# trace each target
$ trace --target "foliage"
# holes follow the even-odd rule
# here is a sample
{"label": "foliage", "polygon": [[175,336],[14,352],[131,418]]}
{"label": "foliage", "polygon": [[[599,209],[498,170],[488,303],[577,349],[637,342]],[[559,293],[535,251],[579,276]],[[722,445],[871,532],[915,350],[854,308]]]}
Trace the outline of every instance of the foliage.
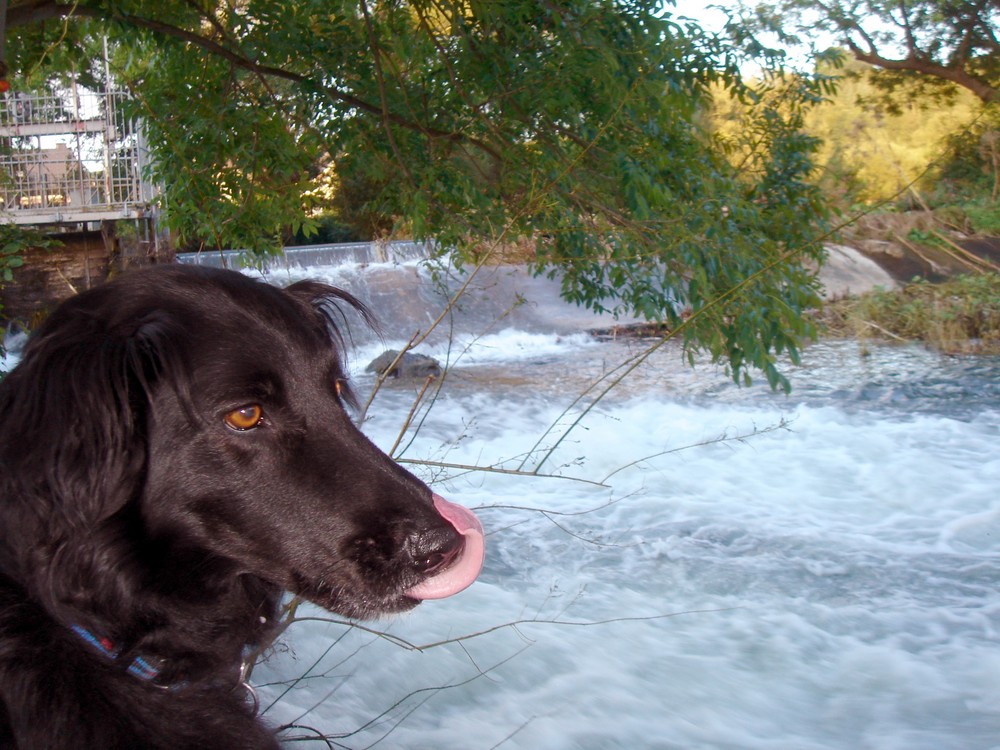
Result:
{"label": "foliage", "polygon": [[894,107],[885,107],[874,82],[879,74],[868,76],[872,68],[863,62],[848,62],[842,69],[822,68],[829,75],[840,75],[836,90],[825,103],[808,112],[805,126],[809,133],[821,139],[823,144],[817,155],[821,187],[826,195],[844,205],[885,201],[914,185],[924,191],[932,189],[938,179],[938,172],[927,168],[952,152],[951,140],[969,131],[970,124],[978,121],[982,108],[971,94],[959,92],[953,100],[927,107],[914,102],[914,85],[902,85]]}
{"label": "foliage", "polygon": [[24,262],[23,252],[32,245],[29,233],[12,224],[0,224],[0,278],[5,282],[13,281],[13,270],[22,266]]}
{"label": "foliage", "polygon": [[48,248],[61,244],[56,240],[33,228],[23,227],[13,224],[0,223],[0,285],[13,281],[13,272],[24,265],[24,252],[30,248]]}
{"label": "foliage", "polygon": [[954,133],[947,140],[946,157],[937,175],[943,187],[966,197],[989,196],[989,201],[995,203],[1000,197],[1000,105],[994,105],[985,109],[979,117],[968,127]]}
{"label": "foliage", "polygon": [[978,200],[966,203],[961,207],[971,223],[973,230],[978,233],[993,236],[1000,236],[1000,204],[986,200]]}
{"label": "foliage", "polygon": [[968,90],[984,103],[1000,102],[1000,11],[995,0],[974,0],[970,2],[942,0],[778,0],[750,9],[740,2],[741,26],[752,30],[775,32],[784,42],[799,41],[798,34],[815,39],[829,34],[856,59],[878,68],[883,73],[874,80],[889,96],[888,101],[899,100],[893,95],[905,81],[921,100],[931,96],[950,96],[956,86]]}
{"label": "foliage", "polygon": [[286,241],[286,245],[328,244],[358,242],[364,242],[368,240],[368,235],[359,235],[355,228],[345,223],[339,215],[323,213],[313,217],[313,225],[308,233],[303,230],[289,236]]}
{"label": "foliage", "polygon": [[[24,265],[24,252],[30,248],[48,248],[61,244],[56,240],[46,235],[37,230],[23,227],[13,224],[0,223],[0,287],[14,280],[14,271]],[[0,330],[0,355],[4,354],[3,341],[4,333]],[[0,313],[4,307],[0,305]]]}
{"label": "foliage", "polygon": [[[318,200],[312,181],[322,164],[334,164],[343,196],[358,196],[352,215],[375,233],[406,232],[472,259],[483,258],[483,248],[531,239],[537,272],[560,273],[566,298],[594,308],[633,312],[677,328],[691,351],[702,349],[727,362],[738,379],[752,366],[763,370],[772,386],[786,384],[773,365],[777,354],[796,349],[813,331],[801,312],[818,303],[815,277],[801,262],[822,255],[814,238],[825,217],[820,196],[807,180],[817,142],[800,132],[805,112],[821,98],[820,79],[784,76],[761,58],[767,72],[751,84],[740,80],[741,51],[688,22],[678,22],[656,1],[573,0],[569,2],[449,0],[399,2],[250,0],[244,3],[138,2],[13,0],[7,16],[11,68],[37,82],[72,66],[99,80],[85,44],[106,34],[112,42],[114,76],[133,92],[163,189],[168,222],[188,242],[269,252],[286,232],[313,233]],[[747,110],[740,144],[711,136],[704,119],[713,85],[754,106]]]}
{"label": "foliage", "polygon": [[[890,201],[898,208],[954,207],[955,215],[970,219],[973,231],[996,235],[999,223],[992,218],[1000,192],[1000,126],[996,105],[983,106],[970,92],[958,91],[947,101],[920,102],[915,82],[901,83],[888,107],[875,81],[883,74],[862,61],[825,59],[818,66],[819,72],[836,80],[836,86],[826,90],[826,100],[806,112],[803,129],[821,142],[815,158],[818,168],[813,177],[828,201],[847,211],[859,204],[874,205]],[[723,96],[716,97],[716,108],[723,111],[743,106]],[[723,113],[724,131],[739,132],[739,126],[726,124],[732,117]],[[962,229],[965,221],[955,221],[955,229]]]}
{"label": "foliage", "polygon": [[839,301],[828,306],[826,313],[829,330],[833,333],[844,333],[862,338],[880,337],[922,341],[939,350],[947,352],[967,352],[1000,353],[1000,273],[984,273],[960,276],[937,285],[920,279],[897,291],[875,290],[859,297]]}

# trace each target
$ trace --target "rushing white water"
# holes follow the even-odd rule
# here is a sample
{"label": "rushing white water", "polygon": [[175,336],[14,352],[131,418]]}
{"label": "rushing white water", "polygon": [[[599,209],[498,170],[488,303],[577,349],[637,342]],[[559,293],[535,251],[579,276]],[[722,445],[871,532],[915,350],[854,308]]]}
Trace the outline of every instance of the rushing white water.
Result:
{"label": "rushing white water", "polygon": [[[471,325],[458,325],[452,341],[434,340],[423,349],[454,364],[432,409],[421,409],[395,454],[452,465],[407,464],[445,497],[476,508],[488,531],[487,562],[481,579],[465,592],[363,630],[306,607],[274,655],[254,673],[268,721],[293,725],[286,738],[327,734],[334,746],[445,749],[747,748],[920,750],[1000,748],[1000,360],[945,358],[913,346],[861,348],[853,342],[814,345],[791,375],[794,393],[787,398],[760,387],[738,389],[713,367],[686,368],[674,348],[661,349],[576,423],[581,408],[566,410],[590,382],[642,348],[638,342],[602,342],[506,320],[477,340]],[[388,451],[394,444],[420,384],[394,382],[374,399],[363,429]],[[361,338],[354,373],[358,390],[365,395],[373,382],[363,366],[383,345]],[[389,345],[409,339],[411,317],[386,320]],[[314,268],[301,274],[356,285],[342,269]],[[462,471],[458,466],[475,464],[549,476]]]}

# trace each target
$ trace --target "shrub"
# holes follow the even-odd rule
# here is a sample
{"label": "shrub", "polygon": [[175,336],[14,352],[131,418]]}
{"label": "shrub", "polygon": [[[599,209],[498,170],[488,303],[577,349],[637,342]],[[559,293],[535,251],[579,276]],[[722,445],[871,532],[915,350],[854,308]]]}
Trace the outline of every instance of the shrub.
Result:
{"label": "shrub", "polygon": [[918,279],[897,291],[875,290],[862,296],[829,303],[825,319],[827,333],[854,336],[861,338],[885,337],[898,340],[921,341],[938,350],[950,353],[968,352],[1000,353],[1000,273],[984,273],[959,276],[939,284]]}

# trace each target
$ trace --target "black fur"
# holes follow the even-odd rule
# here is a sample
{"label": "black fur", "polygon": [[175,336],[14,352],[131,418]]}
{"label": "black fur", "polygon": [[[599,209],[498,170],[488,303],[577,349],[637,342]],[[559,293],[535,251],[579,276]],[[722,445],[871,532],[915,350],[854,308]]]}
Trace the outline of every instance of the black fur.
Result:
{"label": "black fur", "polygon": [[[336,304],[362,309],[348,294],[308,281],[280,290],[234,272],[168,265],[134,272],[70,299],[54,311],[27,344],[22,361],[0,386],[0,747],[21,750],[147,748],[274,748],[275,735],[255,718],[238,684],[243,653],[273,636],[278,598],[287,589],[343,616],[366,617],[404,610],[417,604],[403,593],[426,576],[434,561],[453,552],[462,537],[433,510],[430,489],[375,448],[354,426],[346,410]],[[265,414],[259,426],[241,432],[225,424],[225,414],[258,403]],[[108,638],[120,653],[117,659],[101,654],[70,629],[75,625]],[[159,677],[149,682],[124,671],[135,655],[163,664]]]}

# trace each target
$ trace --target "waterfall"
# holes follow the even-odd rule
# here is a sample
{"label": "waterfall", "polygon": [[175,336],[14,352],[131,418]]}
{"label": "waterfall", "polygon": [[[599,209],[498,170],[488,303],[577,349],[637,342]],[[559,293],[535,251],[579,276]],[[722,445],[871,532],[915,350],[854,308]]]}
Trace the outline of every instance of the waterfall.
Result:
{"label": "waterfall", "polygon": [[283,248],[281,255],[262,259],[258,262],[245,250],[204,251],[189,253],[177,253],[176,260],[180,263],[202,265],[236,269],[259,266],[265,271],[299,268],[314,266],[334,266],[346,264],[363,265],[381,263],[395,264],[428,258],[433,250],[433,243],[406,241],[323,244],[288,247]]}

